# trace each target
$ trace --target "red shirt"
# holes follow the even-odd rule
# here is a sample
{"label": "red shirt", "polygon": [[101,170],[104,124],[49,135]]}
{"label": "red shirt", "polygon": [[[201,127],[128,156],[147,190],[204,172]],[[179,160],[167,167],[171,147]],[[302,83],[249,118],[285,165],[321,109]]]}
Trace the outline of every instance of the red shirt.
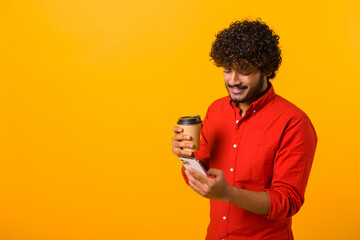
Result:
{"label": "red shirt", "polygon": [[305,113],[288,101],[274,93],[273,86],[261,97],[250,105],[243,117],[240,116],[240,110],[231,100],[229,96],[217,100],[209,106],[202,128],[200,150],[194,154],[207,168],[214,168],[222,170],[229,184],[239,188],[257,191],[266,191],[270,194],[271,205],[268,217],[249,212],[233,204],[220,201],[210,200],[210,222],[207,233],[206,240],[233,239],[239,240],[260,239],[293,239],[291,227],[291,218],[300,208],[304,202],[304,195],[315,151],[317,140],[316,133],[310,120]]}

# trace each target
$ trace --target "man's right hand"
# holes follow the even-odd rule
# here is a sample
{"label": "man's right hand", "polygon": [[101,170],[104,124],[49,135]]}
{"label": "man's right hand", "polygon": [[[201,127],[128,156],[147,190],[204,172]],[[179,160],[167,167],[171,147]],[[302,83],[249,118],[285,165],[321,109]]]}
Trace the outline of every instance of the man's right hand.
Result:
{"label": "man's right hand", "polygon": [[172,151],[175,155],[180,156],[193,156],[193,153],[191,152],[185,151],[181,148],[192,148],[194,144],[190,143],[186,143],[181,141],[184,140],[190,140],[191,137],[180,133],[183,132],[183,128],[179,127],[180,126],[176,126],[172,128],[175,134],[172,138]]}

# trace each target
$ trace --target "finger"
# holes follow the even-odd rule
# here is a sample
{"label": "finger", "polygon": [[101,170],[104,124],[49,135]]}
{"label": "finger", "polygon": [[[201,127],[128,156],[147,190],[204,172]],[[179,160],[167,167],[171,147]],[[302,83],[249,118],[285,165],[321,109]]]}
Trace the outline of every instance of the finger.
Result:
{"label": "finger", "polygon": [[179,147],[177,147],[173,146],[172,149],[172,151],[175,155],[180,156],[185,156],[189,157],[193,156],[193,152],[186,151]]}
{"label": "finger", "polygon": [[207,176],[206,176],[195,170],[191,168],[189,168],[187,169],[190,174],[197,180],[202,183],[206,184],[207,186],[208,181],[209,181]]}
{"label": "finger", "polygon": [[212,168],[210,169],[209,169],[207,173],[210,175],[217,177],[223,176],[224,174],[222,170]]}
{"label": "finger", "polygon": [[204,188],[206,188],[206,185],[200,181],[195,178],[194,177],[188,170],[190,169],[188,168],[189,169],[185,170],[186,177],[188,178],[189,184],[190,186],[190,182],[193,189],[194,187],[198,189],[203,193],[205,193]]}
{"label": "finger", "polygon": [[191,138],[191,136],[182,134],[175,134],[172,138],[173,142],[175,140],[179,140],[177,141],[182,140],[190,140]]}
{"label": "finger", "polygon": [[206,193],[203,189],[198,187],[199,186],[194,185],[192,181],[189,181],[189,185],[193,190],[199,194],[199,195],[204,196],[206,195]]}
{"label": "finger", "polygon": [[185,142],[177,141],[173,141],[173,147],[186,148],[191,148],[194,146],[192,145],[194,144]]}
{"label": "finger", "polygon": [[174,133],[181,133],[183,130],[184,129],[178,126],[174,126],[173,129]]}
{"label": "finger", "polygon": [[188,152],[183,150],[180,148],[173,148],[173,153],[177,155],[178,156],[185,156],[189,157],[194,155],[193,154],[192,152]]}

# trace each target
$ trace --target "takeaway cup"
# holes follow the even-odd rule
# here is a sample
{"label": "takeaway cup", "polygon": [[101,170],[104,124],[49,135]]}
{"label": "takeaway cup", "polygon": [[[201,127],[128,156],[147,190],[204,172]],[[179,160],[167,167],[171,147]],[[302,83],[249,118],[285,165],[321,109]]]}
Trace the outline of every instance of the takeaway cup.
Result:
{"label": "takeaway cup", "polygon": [[200,133],[202,125],[202,121],[200,115],[196,115],[198,116],[187,116],[179,118],[178,122],[177,123],[179,127],[183,128],[183,130],[182,134],[191,136],[190,140],[183,140],[181,141],[187,143],[191,143],[193,144],[193,148],[183,148],[184,151],[193,152],[198,151],[199,149],[200,137]]}

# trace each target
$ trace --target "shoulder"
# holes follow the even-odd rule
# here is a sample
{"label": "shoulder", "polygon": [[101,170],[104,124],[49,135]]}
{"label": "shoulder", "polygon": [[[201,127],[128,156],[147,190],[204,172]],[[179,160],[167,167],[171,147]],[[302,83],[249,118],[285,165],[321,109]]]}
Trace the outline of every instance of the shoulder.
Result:
{"label": "shoulder", "polygon": [[204,118],[212,118],[215,116],[224,115],[224,113],[227,113],[231,109],[230,98],[231,97],[227,96],[218,99],[212,102],[209,106],[206,112],[206,117]]}
{"label": "shoulder", "polygon": [[314,130],[314,126],[313,126],[311,121],[305,112],[298,107],[293,103],[282,97],[276,94],[273,99],[269,103],[264,110],[264,115],[267,119],[268,124],[272,124],[278,128],[283,130],[288,129],[293,127],[303,129],[303,128],[310,129]]}
{"label": "shoulder", "polygon": [[276,94],[269,105],[270,110],[277,114],[282,116],[286,118],[308,118],[305,112],[298,107],[296,105],[282,97]]}
{"label": "shoulder", "polygon": [[317,137],[315,129],[311,121],[305,112],[291,102],[282,97],[276,94],[275,96],[267,107],[266,113],[267,119],[267,123],[273,126],[277,129],[281,129],[281,132],[289,134],[292,136],[304,136],[300,139],[306,139],[310,142],[312,138],[316,142]]}
{"label": "shoulder", "polygon": [[216,110],[223,109],[227,107],[231,106],[230,103],[230,97],[228,96],[224,97],[223,97],[216,100],[211,103],[208,109],[208,111],[211,110]]}

